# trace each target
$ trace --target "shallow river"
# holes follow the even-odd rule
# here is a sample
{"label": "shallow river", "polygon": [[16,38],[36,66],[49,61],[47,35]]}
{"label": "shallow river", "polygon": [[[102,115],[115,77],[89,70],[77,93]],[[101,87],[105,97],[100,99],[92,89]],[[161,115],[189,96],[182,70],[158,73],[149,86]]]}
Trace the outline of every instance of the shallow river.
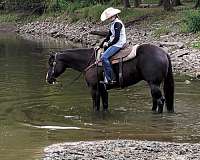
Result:
{"label": "shallow river", "polygon": [[[60,79],[62,86],[50,86],[45,83],[49,48],[63,47],[63,44],[52,42],[45,43],[43,42],[35,42],[11,35],[1,35],[0,36],[0,131],[0,160],[33,160],[40,159],[45,146],[55,143],[69,141],[91,140],[114,139],[127,139],[150,140],[199,143],[200,139],[200,81],[191,80],[191,84],[186,85],[185,80],[191,78],[183,76],[175,76],[176,92],[175,96],[176,102],[176,114],[169,114],[165,111],[163,115],[156,114],[152,114],[151,109],[152,104],[148,87],[144,82],[142,82],[132,87],[121,90],[114,90],[110,91],[110,113],[92,113],[91,98],[83,77],[71,85],[70,83],[79,73],[71,70],[66,71]],[[66,45],[70,49],[70,45]]]}

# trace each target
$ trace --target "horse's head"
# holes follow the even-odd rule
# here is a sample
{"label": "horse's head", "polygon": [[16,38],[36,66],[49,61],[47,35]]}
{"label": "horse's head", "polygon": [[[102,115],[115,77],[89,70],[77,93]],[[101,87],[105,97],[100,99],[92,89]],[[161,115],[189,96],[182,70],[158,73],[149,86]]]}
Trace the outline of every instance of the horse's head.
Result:
{"label": "horse's head", "polygon": [[60,58],[60,54],[56,53],[56,54],[50,56],[49,61],[48,60],[49,67],[46,77],[46,81],[50,84],[54,84],[56,82],[56,78],[64,72],[66,67],[65,66],[63,62],[62,62]]}

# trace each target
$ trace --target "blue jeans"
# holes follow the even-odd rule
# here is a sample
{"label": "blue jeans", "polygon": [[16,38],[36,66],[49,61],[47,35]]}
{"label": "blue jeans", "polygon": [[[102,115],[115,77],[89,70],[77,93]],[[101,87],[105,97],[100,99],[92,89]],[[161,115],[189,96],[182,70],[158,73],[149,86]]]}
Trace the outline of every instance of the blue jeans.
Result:
{"label": "blue jeans", "polygon": [[109,62],[109,58],[118,52],[121,48],[114,46],[110,46],[103,54],[101,58],[103,64],[104,70],[104,72],[105,76],[108,81],[111,81],[113,77],[112,76],[113,71],[111,65],[110,60]]}

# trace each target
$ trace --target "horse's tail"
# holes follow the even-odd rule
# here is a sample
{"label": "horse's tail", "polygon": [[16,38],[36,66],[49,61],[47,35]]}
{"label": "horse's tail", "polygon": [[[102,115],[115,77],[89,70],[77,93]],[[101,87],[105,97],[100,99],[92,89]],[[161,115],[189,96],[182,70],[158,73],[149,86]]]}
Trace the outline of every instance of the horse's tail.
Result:
{"label": "horse's tail", "polygon": [[166,105],[168,112],[174,112],[174,80],[173,76],[172,67],[171,60],[169,55],[167,55],[169,63],[167,76],[165,77],[164,81],[164,85],[163,90],[164,88],[164,93],[166,101]]}

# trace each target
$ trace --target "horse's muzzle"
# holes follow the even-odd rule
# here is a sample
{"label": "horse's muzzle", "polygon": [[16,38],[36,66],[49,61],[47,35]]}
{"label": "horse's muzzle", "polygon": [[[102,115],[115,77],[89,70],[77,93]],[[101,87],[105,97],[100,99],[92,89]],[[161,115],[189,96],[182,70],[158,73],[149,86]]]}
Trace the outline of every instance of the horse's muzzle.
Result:
{"label": "horse's muzzle", "polygon": [[56,84],[56,79],[52,78],[51,79],[47,79],[46,82],[49,84]]}
{"label": "horse's muzzle", "polygon": [[49,84],[55,84],[56,83],[56,79],[52,77],[48,76],[50,75],[48,73],[46,77],[46,82]]}

